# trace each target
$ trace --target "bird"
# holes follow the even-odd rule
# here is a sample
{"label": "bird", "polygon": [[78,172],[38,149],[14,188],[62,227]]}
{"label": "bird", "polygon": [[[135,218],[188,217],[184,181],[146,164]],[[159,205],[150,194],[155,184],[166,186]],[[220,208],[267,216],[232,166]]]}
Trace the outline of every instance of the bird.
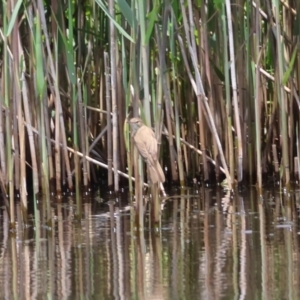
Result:
{"label": "bird", "polygon": [[140,118],[130,118],[129,122],[131,129],[131,135],[134,141],[134,143],[137,148],[139,153],[143,158],[146,162],[148,167],[150,179],[153,184],[158,183],[163,183],[165,180],[165,176],[161,166],[157,158],[157,150],[158,152],[157,145],[158,143],[156,139],[153,131],[150,127],[146,126]]}

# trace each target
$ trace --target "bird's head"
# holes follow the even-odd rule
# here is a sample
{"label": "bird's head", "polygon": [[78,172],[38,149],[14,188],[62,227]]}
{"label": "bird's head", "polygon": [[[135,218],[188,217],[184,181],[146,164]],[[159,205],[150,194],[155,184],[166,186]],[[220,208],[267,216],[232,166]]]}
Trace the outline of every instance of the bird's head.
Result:
{"label": "bird's head", "polygon": [[144,125],[142,120],[139,118],[133,118],[129,120],[129,123],[131,127],[131,130],[133,137],[137,131],[140,127]]}

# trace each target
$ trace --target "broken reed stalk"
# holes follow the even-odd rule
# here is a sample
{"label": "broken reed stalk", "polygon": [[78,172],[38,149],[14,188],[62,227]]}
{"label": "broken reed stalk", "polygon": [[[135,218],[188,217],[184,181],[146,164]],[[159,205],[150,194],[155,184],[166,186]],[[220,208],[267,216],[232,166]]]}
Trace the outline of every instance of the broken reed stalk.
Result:
{"label": "broken reed stalk", "polygon": [[[180,138],[180,142],[184,145],[186,146],[195,152],[200,155],[203,155],[203,152],[196,147],[190,144],[186,141],[184,139]],[[217,165],[215,161],[211,158],[208,155],[207,157],[208,161],[214,165],[216,166]],[[219,169],[220,169],[222,173],[226,175],[226,173],[225,169],[220,166]],[[163,134],[169,136],[169,134],[166,128],[165,129],[163,133]],[[174,139],[177,137],[173,136]]]}
{"label": "broken reed stalk", "polygon": [[[94,164],[99,166],[99,167],[107,169],[108,167],[109,166],[87,155],[85,156],[86,160]],[[71,153],[80,157],[83,157],[83,154],[79,151],[77,151],[72,148],[67,146],[66,149]],[[26,127],[27,131],[30,127],[31,128],[31,132],[37,135],[39,135],[39,133],[37,129],[28,124],[24,121],[24,123]],[[129,178],[129,177],[128,174],[125,173],[118,170],[117,169],[118,174],[124,177],[125,178]],[[55,140],[51,139],[50,138],[50,142],[53,144],[57,143],[56,142]],[[144,183],[143,182],[143,186],[148,187],[148,184]],[[64,147],[62,143],[61,142],[59,146],[62,148]],[[134,179],[136,178],[132,177],[130,179],[134,181],[136,180]],[[113,167],[112,169],[114,171],[115,171]]]}

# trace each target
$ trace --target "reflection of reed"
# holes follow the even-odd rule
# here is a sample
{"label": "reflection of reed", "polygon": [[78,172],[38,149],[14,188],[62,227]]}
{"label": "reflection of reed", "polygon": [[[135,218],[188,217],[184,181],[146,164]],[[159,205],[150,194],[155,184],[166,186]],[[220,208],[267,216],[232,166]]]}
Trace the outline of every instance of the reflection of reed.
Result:
{"label": "reflection of reed", "polygon": [[[58,244],[60,256],[61,263],[60,264],[61,268],[60,272],[61,276],[61,280],[58,284],[59,292],[60,290],[59,296],[62,300],[66,298],[66,290],[67,292],[66,283],[66,266],[67,264],[66,257],[63,245],[64,245],[64,236],[65,232],[63,228],[63,223],[62,206],[59,202],[57,205],[57,219],[58,239]],[[59,264],[57,267],[58,267],[59,270]]]}
{"label": "reflection of reed", "polygon": [[89,255],[91,252],[92,248],[92,243],[93,239],[91,237],[92,230],[91,223],[91,217],[92,213],[91,208],[91,203],[85,203],[84,206],[84,214],[85,218],[83,221],[85,231],[83,237],[84,237],[85,253],[86,253],[84,263],[84,283],[85,295],[92,295],[94,290],[93,284],[93,280],[91,280],[93,277],[92,270],[90,269],[91,261],[91,255]]}
{"label": "reflection of reed", "polygon": [[118,288],[119,299],[125,299],[124,277],[124,267],[123,269],[124,263],[123,253],[122,240],[122,232],[121,221],[121,217],[119,213],[119,208],[116,208],[116,245],[118,265],[118,282],[119,290]]}
{"label": "reflection of reed", "polygon": [[[291,219],[294,223],[294,229],[292,232],[292,236],[293,254],[292,252],[293,258],[293,272],[291,272],[291,276],[293,276],[293,281],[292,279],[293,284],[299,287],[300,285],[300,271],[298,266],[299,266],[300,257],[299,248],[300,250],[299,240],[299,209],[299,204],[300,194],[297,190],[291,198],[291,208],[292,212],[291,215]],[[289,290],[293,292],[293,297],[295,298],[300,295],[295,293],[294,293],[294,289],[293,287]],[[294,221],[298,220],[297,222]]]}
{"label": "reflection of reed", "polygon": [[[201,266],[200,273],[204,271],[204,275],[205,281],[204,288],[201,294],[204,299],[217,299],[214,290],[212,283],[213,281],[212,275],[213,273],[211,261],[212,261],[211,237],[210,234],[210,216],[208,212],[209,212],[210,206],[209,201],[204,201],[203,207],[204,215],[203,229],[204,239],[204,245],[203,262]],[[202,199],[206,199],[206,193],[204,188],[201,188]]]}
{"label": "reflection of reed", "polygon": [[240,229],[240,235],[241,239],[240,246],[240,254],[239,258],[240,264],[240,295],[239,299],[245,299],[247,290],[247,259],[246,254],[247,248],[246,229],[247,231],[246,222],[246,218],[244,206],[244,201],[243,197],[237,196],[238,203],[240,204],[239,213],[240,211],[240,223],[241,225],[239,231]]}
{"label": "reflection of reed", "polygon": [[83,257],[84,253],[83,252],[84,250],[82,246],[83,242],[82,240],[83,238],[82,223],[78,222],[76,227],[77,240],[76,238],[77,247],[75,247],[75,256],[77,257],[76,262],[76,271],[77,269],[76,276],[76,283],[77,293],[80,295],[84,295],[84,285],[83,280],[84,282],[83,263]]}
{"label": "reflection of reed", "polygon": [[135,245],[137,250],[136,253],[137,254],[136,259],[136,264],[137,282],[136,280],[137,285],[136,290],[137,288],[136,295],[137,299],[144,300],[146,295],[145,294],[145,275],[146,269],[145,271],[146,250],[145,243],[144,232],[145,231],[141,230],[137,232],[137,236],[136,243]]}
{"label": "reflection of reed", "polygon": [[14,235],[10,240],[11,244],[11,253],[12,265],[11,263],[12,269],[12,294],[14,299],[17,299],[18,297],[17,279],[18,279],[17,258],[16,243],[16,239]]}
{"label": "reflection of reed", "polygon": [[[284,239],[285,249],[287,260],[287,265],[286,272],[287,270],[286,283],[287,287],[288,285],[289,297],[291,299],[296,299],[298,298],[293,289],[294,282],[294,278],[293,274],[295,273],[294,266],[294,262],[293,264],[294,258],[293,239],[292,237],[293,233],[291,229],[286,228],[286,230],[284,230]],[[284,193],[285,211],[285,215],[286,223],[288,223],[293,224],[292,213],[292,206],[294,203],[294,197],[290,197],[289,195],[285,194]]]}
{"label": "reflection of reed", "polygon": [[260,203],[258,205],[259,210],[260,228],[260,241],[261,247],[260,252],[261,250],[262,266],[262,295],[263,299],[271,299],[269,294],[268,291],[269,290],[268,281],[269,273],[270,271],[268,267],[268,254],[266,241],[265,216],[263,205],[264,204]]}
{"label": "reflection of reed", "polygon": [[60,275],[60,280],[57,280],[58,290],[57,288],[61,300],[62,299],[67,299],[69,296],[71,283],[70,280],[70,276],[71,264],[70,266],[71,257],[70,255],[72,242],[71,238],[72,232],[72,210],[67,211],[67,215],[65,217],[63,214],[63,208],[61,204],[57,204],[57,219],[58,241],[59,257],[57,263],[57,270]]}
{"label": "reflection of reed", "polygon": [[161,242],[161,238],[160,234],[154,231],[151,232],[152,258],[152,264],[153,268],[151,284],[152,290],[150,294],[147,298],[148,299],[155,299],[157,300],[164,299],[164,295],[162,277],[162,271],[163,273],[162,264],[162,257],[163,251]]}
{"label": "reflection of reed", "polygon": [[[210,270],[211,274],[214,274],[213,279],[214,286],[209,286],[209,290],[206,292],[210,294],[210,299],[218,299],[222,298],[222,292],[224,289],[227,281],[224,275],[223,270],[225,266],[226,260],[228,256],[230,247],[230,242],[235,240],[234,238],[234,234],[228,234],[226,226],[224,229],[221,211],[219,210],[216,214],[216,222],[215,220],[216,228],[215,227],[216,234],[216,238],[215,242],[216,244],[216,248],[215,255],[210,255],[210,262],[209,260],[210,265],[215,265],[215,269]],[[209,225],[208,220],[205,224],[204,230],[207,231],[211,229]],[[212,238],[207,237],[210,238],[208,242],[212,247]],[[228,218],[227,220],[227,227],[228,225]],[[209,209],[209,207],[206,208]]]}
{"label": "reflection of reed", "polygon": [[[55,276],[56,272],[55,267],[55,231],[53,230],[51,230],[48,235],[47,245],[48,249],[48,258],[49,256],[48,263],[48,282],[49,282],[48,286],[49,294],[51,297],[51,298],[55,297]],[[55,218],[51,218],[52,221]]]}
{"label": "reflection of reed", "polygon": [[114,209],[114,205],[112,201],[111,200],[109,204],[110,218],[110,232],[111,246],[110,253],[112,253],[112,261],[113,277],[111,282],[113,283],[113,294],[115,299],[118,299],[118,273],[117,254],[117,248],[115,232],[115,226]]}
{"label": "reflection of reed", "polygon": [[[299,271],[298,200],[299,195],[277,195],[270,201],[258,202],[255,191],[228,199],[226,212],[222,203],[223,191],[218,191],[215,195],[213,190],[201,187],[200,194],[191,198],[188,189],[182,189],[178,198],[166,200],[160,226],[154,231],[151,226],[144,230],[137,230],[135,219],[137,213],[132,206],[130,211],[122,209],[112,201],[101,205],[101,213],[96,215],[92,210],[92,202],[86,201],[83,205],[83,220],[79,221],[74,219],[75,206],[70,198],[68,203],[55,204],[52,209],[54,226],[51,230],[40,222],[38,228],[28,227],[20,228],[16,226],[16,232],[9,232],[9,221],[5,211],[1,211],[0,219],[2,226],[0,233],[0,298],[7,299],[76,299],[82,297],[89,299],[222,299],[299,299]],[[40,220],[48,220],[42,215],[49,213],[41,208],[38,212]],[[267,193],[264,198],[271,199]],[[16,206],[17,215],[20,208]]]}
{"label": "reflection of reed", "polygon": [[173,202],[172,221],[174,234],[171,243],[172,249],[171,256],[172,254],[171,269],[171,286],[172,288],[170,293],[171,295],[171,299],[175,299],[173,300],[179,299],[180,294],[179,292],[180,288],[179,286],[180,278],[178,278],[179,274],[179,252],[178,248],[180,248],[178,234],[177,227],[178,229],[177,220],[178,206],[178,202],[177,200]]}

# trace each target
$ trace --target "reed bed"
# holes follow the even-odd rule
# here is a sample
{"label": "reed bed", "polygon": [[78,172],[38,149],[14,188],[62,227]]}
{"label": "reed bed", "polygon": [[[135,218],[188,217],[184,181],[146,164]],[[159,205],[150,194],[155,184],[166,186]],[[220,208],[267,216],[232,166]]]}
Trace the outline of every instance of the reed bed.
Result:
{"label": "reed bed", "polygon": [[[159,142],[160,157],[169,181],[183,186],[193,181],[219,182],[225,179],[230,190],[238,184],[256,183],[259,190],[270,177],[289,189],[292,181],[299,182],[299,116],[300,62],[299,39],[300,31],[299,4],[296,0],[282,1],[248,1],[244,0],[228,1],[151,1],[99,0],[75,1],[9,0],[2,1],[0,25],[1,94],[0,135],[0,179],[2,195],[9,198],[10,216],[14,215],[13,206],[17,193],[25,210],[29,191],[36,195],[42,191],[49,204],[51,191],[60,195],[64,187],[79,194],[80,190],[104,178],[117,193],[121,182],[120,172],[138,175],[138,185],[135,192],[139,194],[146,177],[142,163],[133,152],[126,116],[140,116],[148,126],[152,126]],[[129,180],[130,191],[134,184]]]}

